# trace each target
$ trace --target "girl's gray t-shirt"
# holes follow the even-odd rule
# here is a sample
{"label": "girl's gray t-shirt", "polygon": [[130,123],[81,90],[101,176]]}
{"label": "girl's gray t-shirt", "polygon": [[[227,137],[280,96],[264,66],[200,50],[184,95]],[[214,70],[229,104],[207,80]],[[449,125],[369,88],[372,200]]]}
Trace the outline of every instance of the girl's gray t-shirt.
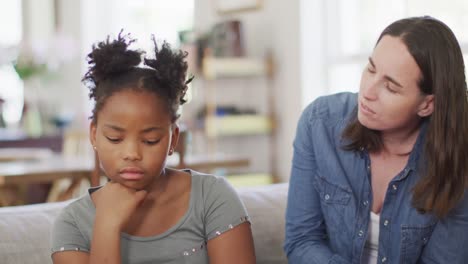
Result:
{"label": "girl's gray t-shirt", "polygon": [[[121,232],[121,251],[122,263],[168,263],[172,264],[187,263],[209,263],[206,246],[207,241],[218,236],[244,222],[249,221],[246,209],[233,187],[222,177],[199,173],[194,171],[189,171],[192,176],[192,180],[189,207],[184,216],[172,227],[160,235],[148,237],[138,237]],[[100,187],[89,189],[88,193],[64,208],[55,220],[51,236],[52,253],[71,250],[89,252],[92,238],[93,226],[96,212],[90,194]]]}

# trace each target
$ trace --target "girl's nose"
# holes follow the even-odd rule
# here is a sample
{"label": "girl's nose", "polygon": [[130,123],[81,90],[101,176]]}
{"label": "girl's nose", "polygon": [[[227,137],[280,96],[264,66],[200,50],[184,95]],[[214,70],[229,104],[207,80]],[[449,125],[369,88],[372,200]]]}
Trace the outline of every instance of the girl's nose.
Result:
{"label": "girl's nose", "polygon": [[136,160],[141,160],[141,154],[137,143],[129,143],[125,145],[125,149],[123,153],[123,156],[125,160],[135,161]]}

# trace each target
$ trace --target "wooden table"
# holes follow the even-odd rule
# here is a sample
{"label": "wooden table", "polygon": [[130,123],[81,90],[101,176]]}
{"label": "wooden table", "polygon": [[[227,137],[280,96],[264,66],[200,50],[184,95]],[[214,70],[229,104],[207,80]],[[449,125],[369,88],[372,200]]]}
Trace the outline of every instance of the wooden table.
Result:
{"label": "wooden table", "polygon": [[[38,159],[0,162],[0,205],[10,205],[14,199],[15,186],[28,184],[41,183],[49,183],[59,179],[67,178],[71,178],[75,183],[84,178],[91,180],[91,175],[95,169],[95,163],[94,158],[76,157],[70,157],[58,155],[52,155],[49,157]],[[187,156],[184,160],[184,164],[179,164],[179,160],[175,157],[171,156],[167,163],[167,167],[182,168],[188,168],[196,170],[205,171],[220,167],[225,168],[242,167],[250,165],[248,158],[230,156],[219,154],[210,156]]]}

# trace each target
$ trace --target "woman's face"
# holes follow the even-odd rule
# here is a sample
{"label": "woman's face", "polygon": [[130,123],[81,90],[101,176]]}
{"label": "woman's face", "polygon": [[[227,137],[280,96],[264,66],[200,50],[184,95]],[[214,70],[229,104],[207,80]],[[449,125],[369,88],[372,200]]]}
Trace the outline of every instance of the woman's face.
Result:
{"label": "woman's face", "polygon": [[126,89],[109,96],[97,116],[97,124],[91,124],[90,130],[91,142],[96,148],[101,165],[107,176],[113,181],[118,182],[130,188],[137,189],[151,189],[154,182],[162,173],[170,149],[176,146],[178,134],[178,128],[171,121],[171,117],[163,100],[154,93]]}
{"label": "woman's face", "polygon": [[423,94],[418,86],[419,81],[423,76],[416,62],[401,39],[398,37],[394,37],[386,35],[378,43],[369,59],[369,62],[362,74],[359,96],[358,107],[358,119],[361,124],[370,129],[386,132],[404,131],[406,129],[414,127],[419,121],[421,117],[427,116],[431,114],[433,109],[433,95],[427,95]]}

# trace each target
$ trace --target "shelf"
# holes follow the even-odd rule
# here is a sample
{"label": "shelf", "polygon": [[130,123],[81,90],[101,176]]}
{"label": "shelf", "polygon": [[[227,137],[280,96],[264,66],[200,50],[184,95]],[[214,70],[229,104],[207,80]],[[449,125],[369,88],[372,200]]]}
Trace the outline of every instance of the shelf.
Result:
{"label": "shelf", "polygon": [[263,76],[267,75],[269,71],[269,67],[267,62],[263,59],[249,58],[231,57],[221,58],[211,57],[207,57],[203,59],[203,75],[206,79],[211,80],[222,78],[231,78],[250,77]]}
{"label": "shelf", "polygon": [[212,138],[219,136],[240,135],[247,135],[268,134],[272,131],[273,125],[272,119],[268,116],[264,115],[227,115],[225,116],[207,116],[205,120],[205,130],[208,136]]}
{"label": "shelf", "polygon": [[225,178],[235,187],[259,186],[260,186],[272,184],[274,183],[272,175],[265,173],[252,173],[252,174],[230,175]]}

